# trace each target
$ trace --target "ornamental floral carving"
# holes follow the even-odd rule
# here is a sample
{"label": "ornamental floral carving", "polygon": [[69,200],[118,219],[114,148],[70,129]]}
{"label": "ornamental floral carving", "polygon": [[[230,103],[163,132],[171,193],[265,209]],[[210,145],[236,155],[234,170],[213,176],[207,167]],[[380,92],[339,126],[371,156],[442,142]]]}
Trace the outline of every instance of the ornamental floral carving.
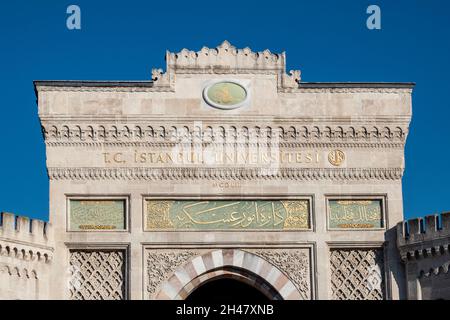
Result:
{"label": "ornamental floral carving", "polygon": [[245,250],[255,254],[263,258],[275,266],[287,276],[294,284],[304,299],[307,300],[311,299],[311,273],[309,253],[307,249],[254,249],[252,250]]}
{"label": "ornamental floral carving", "polygon": [[157,249],[153,250],[147,250],[146,262],[147,282],[146,287],[150,298],[154,298],[161,284],[169,278],[177,268],[184,264],[195,256],[199,254],[200,251],[196,250],[166,250]]}
{"label": "ornamental floral carving", "polygon": [[255,168],[181,168],[177,167],[171,168],[146,168],[138,167],[116,168],[97,167],[83,168],[62,168],[48,167],[48,173],[50,180],[154,180],[158,181],[165,180],[202,180],[200,179],[227,181],[265,179],[263,180],[283,179],[312,181],[317,180],[354,180],[358,181],[367,180],[400,180],[403,174],[403,168],[303,168],[279,168],[275,169]]}
{"label": "ornamental floral carving", "polygon": [[238,127],[234,125],[226,126],[221,125],[217,126],[209,125],[203,127],[199,126],[181,125],[161,125],[157,124],[149,125],[126,123],[110,125],[84,124],[71,125],[51,123],[46,123],[42,129],[46,143],[56,143],[79,142],[85,143],[96,142],[104,143],[119,142],[175,143],[180,144],[202,143],[263,144],[298,143],[347,143],[405,143],[407,128],[400,126],[389,127],[363,126],[338,126],[334,127],[326,126],[286,126],[264,125],[251,127],[245,126]]}

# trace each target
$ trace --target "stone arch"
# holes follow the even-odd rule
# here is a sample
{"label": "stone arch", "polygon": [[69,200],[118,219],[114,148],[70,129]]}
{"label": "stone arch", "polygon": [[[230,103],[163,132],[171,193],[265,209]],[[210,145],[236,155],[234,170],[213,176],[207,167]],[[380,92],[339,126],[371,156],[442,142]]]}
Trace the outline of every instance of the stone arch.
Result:
{"label": "stone arch", "polygon": [[[225,278],[237,280],[246,284],[252,287],[254,287],[268,298],[274,300],[283,300],[283,299],[276,289],[259,276],[247,270],[235,267],[228,267],[226,266],[219,269],[212,270],[201,275],[197,278],[183,287],[175,298],[176,300],[185,299],[194,291],[201,286],[211,281]],[[196,285],[194,287],[194,280]]]}
{"label": "stone arch", "polygon": [[192,259],[184,265],[177,268],[170,278],[162,284],[159,291],[156,295],[156,299],[169,300],[177,300],[186,298],[191,292],[202,284],[220,277],[231,277],[237,280],[245,282],[254,286],[256,285],[260,291],[268,296],[276,293],[274,299],[293,300],[302,300],[303,298],[292,281],[281,271],[276,267],[261,257],[253,253],[237,249],[217,249],[196,257]]}

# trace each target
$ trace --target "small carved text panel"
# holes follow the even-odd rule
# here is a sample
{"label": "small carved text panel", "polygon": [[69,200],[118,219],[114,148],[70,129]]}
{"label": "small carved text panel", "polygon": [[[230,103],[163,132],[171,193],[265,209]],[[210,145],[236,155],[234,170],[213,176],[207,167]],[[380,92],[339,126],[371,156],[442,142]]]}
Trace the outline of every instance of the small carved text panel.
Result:
{"label": "small carved text panel", "polygon": [[309,200],[304,199],[302,200],[187,200],[146,200],[145,225],[147,231],[156,230],[270,230],[298,230],[310,228],[310,209]]}
{"label": "small carved text panel", "polygon": [[124,230],[126,227],[126,202],[124,199],[104,200],[80,200],[70,199],[69,226],[70,231],[110,230]]}
{"label": "small carved text panel", "polygon": [[332,229],[372,229],[383,228],[383,203],[381,199],[366,199],[346,200],[328,199],[329,211],[329,227]]}

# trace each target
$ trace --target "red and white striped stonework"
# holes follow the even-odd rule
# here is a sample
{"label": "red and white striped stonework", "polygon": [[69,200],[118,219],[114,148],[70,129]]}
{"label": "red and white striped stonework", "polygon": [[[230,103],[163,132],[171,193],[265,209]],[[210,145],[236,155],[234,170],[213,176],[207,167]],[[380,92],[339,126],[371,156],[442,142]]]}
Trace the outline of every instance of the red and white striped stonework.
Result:
{"label": "red and white striped stonework", "polygon": [[260,289],[266,296],[272,299],[297,300],[303,299],[296,287],[288,277],[276,267],[259,256],[249,252],[236,249],[221,249],[211,251],[195,258],[177,269],[169,279],[161,285],[160,290],[156,295],[156,299],[161,300],[176,300],[185,299],[194,289],[207,282],[220,277],[226,277],[235,279],[246,283]]}

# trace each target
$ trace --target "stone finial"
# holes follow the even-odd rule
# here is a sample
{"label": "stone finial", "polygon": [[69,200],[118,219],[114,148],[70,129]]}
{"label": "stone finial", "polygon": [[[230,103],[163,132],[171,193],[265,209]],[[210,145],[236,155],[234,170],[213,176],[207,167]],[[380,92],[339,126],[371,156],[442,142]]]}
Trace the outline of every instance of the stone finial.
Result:
{"label": "stone finial", "polygon": [[165,73],[164,74],[162,69],[153,68],[152,71],[152,75],[153,85],[156,87],[171,87],[171,83],[170,79],[171,74],[167,72]]}
{"label": "stone finial", "polygon": [[162,78],[163,74],[163,70],[160,68],[153,68],[151,74],[152,72],[152,80],[155,82],[161,79],[159,78]]}
{"label": "stone finial", "polygon": [[288,73],[290,74],[283,74],[283,87],[286,88],[294,88],[298,87],[298,85],[301,79],[301,71],[299,70],[292,70]]}

